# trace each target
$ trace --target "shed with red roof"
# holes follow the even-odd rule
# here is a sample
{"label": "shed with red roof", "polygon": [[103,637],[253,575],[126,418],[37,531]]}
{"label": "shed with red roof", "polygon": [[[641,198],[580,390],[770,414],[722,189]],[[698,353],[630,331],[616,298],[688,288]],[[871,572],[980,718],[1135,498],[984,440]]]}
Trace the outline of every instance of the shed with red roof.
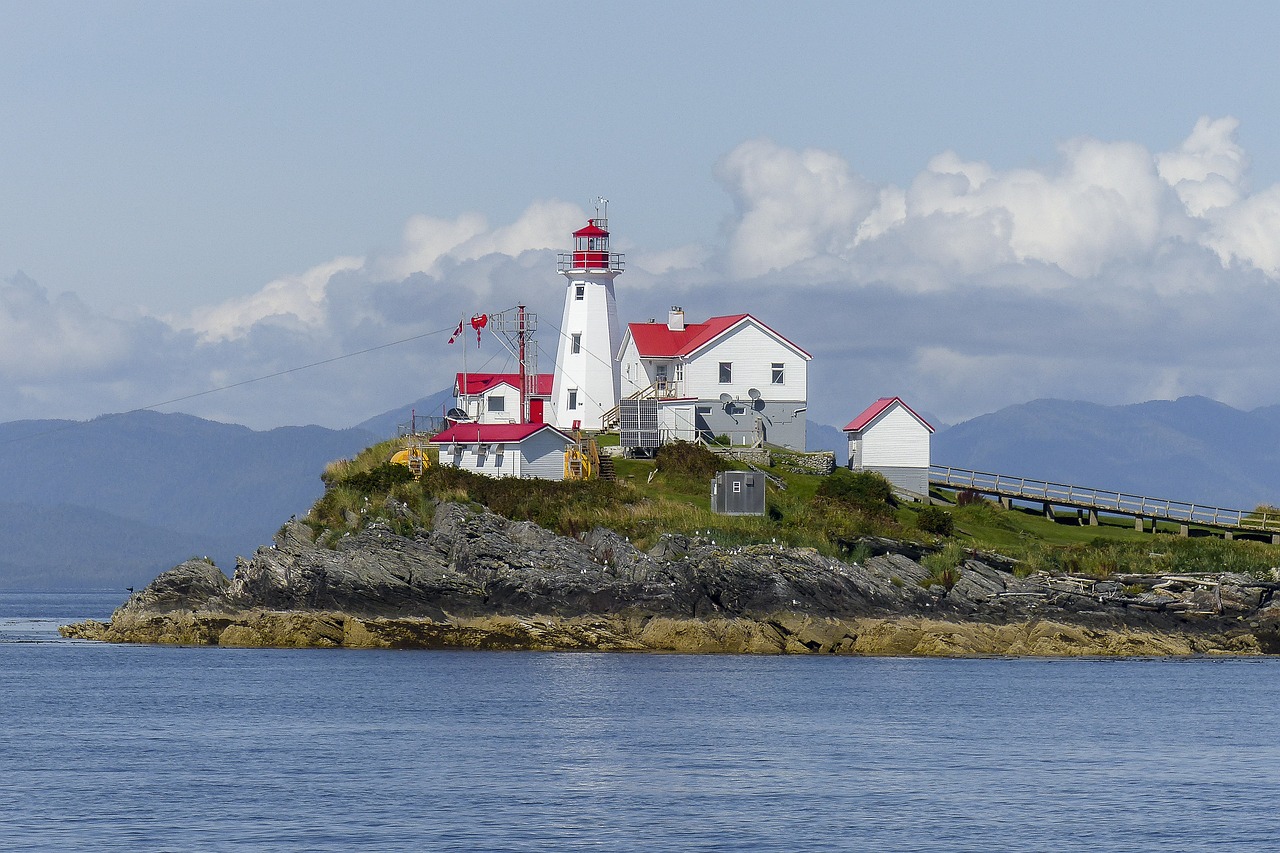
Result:
{"label": "shed with red roof", "polygon": [[564,478],[565,451],[575,443],[573,438],[550,425],[542,423],[498,424],[459,423],[454,425],[433,437],[430,442],[439,449],[439,465],[456,467],[492,477],[516,477],[560,480]]}
{"label": "shed with red roof", "polygon": [[896,487],[915,496],[927,497],[930,460],[930,437],[934,430],[929,423],[897,396],[880,398],[856,417],[844,428],[849,444],[849,468],[853,470],[878,471]]}

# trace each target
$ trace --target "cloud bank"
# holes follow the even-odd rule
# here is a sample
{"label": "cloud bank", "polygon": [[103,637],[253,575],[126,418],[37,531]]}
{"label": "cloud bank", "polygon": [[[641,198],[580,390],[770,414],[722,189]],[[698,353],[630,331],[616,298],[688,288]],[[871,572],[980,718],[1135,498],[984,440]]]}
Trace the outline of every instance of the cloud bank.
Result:
{"label": "cloud bank", "polygon": [[[617,293],[623,320],[644,320],[680,303],[692,317],[749,310],[812,352],[811,416],[839,426],[876,396],[899,393],[942,420],[955,421],[1039,396],[1116,403],[1201,393],[1244,408],[1280,403],[1280,379],[1270,367],[1280,356],[1280,186],[1250,188],[1248,157],[1236,140],[1236,119],[1202,117],[1175,151],[1154,152],[1132,141],[1065,140],[1050,166],[1002,170],[952,151],[939,152],[906,187],[874,183],[836,152],[792,149],[761,139],[744,141],[721,159],[714,172],[736,207],[717,244],[649,248],[630,253]],[[97,314],[71,293],[52,297],[21,273],[0,284],[0,400],[11,417],[78,417],[148,405],[321,361],[324,365],[173,404],[173,408],[261,427],[290,423],[348,425],[446,386],[462,364],[462,348],[443,343],[460,318],[524,303],[539,314],[542,368],[549,369],[565,284],[554,272],[554,257],[589,214],[573,204],[536,201],[514,222],[494,226],[476,213],[450,220],[420,214],[408,220],[395,250],[322,260],[306,271],[278,277],[255,293],[177,317]],[[492,340],[466,354],[471,369],[503,369],[513,362]],[[410,342],[349,358],[338,357],[411,337]]]}

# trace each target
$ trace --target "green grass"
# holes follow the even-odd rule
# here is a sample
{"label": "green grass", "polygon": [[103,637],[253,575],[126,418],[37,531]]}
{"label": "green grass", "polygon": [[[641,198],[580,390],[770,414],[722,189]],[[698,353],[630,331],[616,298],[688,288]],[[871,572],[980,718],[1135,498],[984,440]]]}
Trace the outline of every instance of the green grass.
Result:
{"label": "green grass", "polygon": [[[954,583],[955,556],[967,550],[995,552],[1018,561],[1018,572],[1053,571],[1105,577],[1115,574],[1152,572],[1237,571],[1265,577],[1280,563],[1280,546],[1244,541],[1179,537],[1175,526],[1165,524],[1157,535],[1135,531],[1132,518],[1102,517],[1100,526],[1078,525],[1074,513],[1051,521],[1035,510],[1005,509],[991,502],[929,510],[919,504],[897,504],[873,482],[840,469],[827,477],[768,468],[787,488],[766,484],[766,516],[721,516],[710,512],[710,471],[716,466],[743,469],[745,464],[717,459],[701,449],[683,448],[655,460],[615,459],[616,481],[561,482],[489,478],[434,464],[417,481],[405,469],[385,463],[401,444],[393,440],[367,449],[353,459],[330,464],[323,475],[327,490],[305,520],[329,543],[379,517],[400,532],[411,533],[414,525],[429,526],[435,504],[442,500],[467,502],[571,536],[601,525],[627,536],[641,548],[650,547],[664,532],[701,536],[729,546],[773,542],[802,547],[850,560],[866,558],[866,537],[885,537],[916,542],[939,550],[929,566],[940,583]],[[937,529],[938,512],[950,514],[953,535],[944,537],[921,528]],[[408,507],[413,519],[400,518],[386,507],[389,496]]]}

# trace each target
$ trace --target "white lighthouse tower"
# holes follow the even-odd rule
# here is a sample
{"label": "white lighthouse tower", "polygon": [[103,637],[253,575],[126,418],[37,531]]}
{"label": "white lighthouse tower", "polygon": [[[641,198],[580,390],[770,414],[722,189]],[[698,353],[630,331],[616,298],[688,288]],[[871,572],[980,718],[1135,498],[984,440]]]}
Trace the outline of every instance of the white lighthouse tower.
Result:
{"label": "white lighthouse tower", "polygon": [[610,252],[606,200],[601,198],[605,213],[602,217],[599,206],[587,226],[573,233],[574,251],[558,255],[558,270],[568,281],[554,376],[552,400],[555,412],[555,426],[570,430],[576,423],[584,429],[601,429],[603,416],[618,405],[620,381],[618,354],[621,338],[613,281],[623,271],[623,255]]}

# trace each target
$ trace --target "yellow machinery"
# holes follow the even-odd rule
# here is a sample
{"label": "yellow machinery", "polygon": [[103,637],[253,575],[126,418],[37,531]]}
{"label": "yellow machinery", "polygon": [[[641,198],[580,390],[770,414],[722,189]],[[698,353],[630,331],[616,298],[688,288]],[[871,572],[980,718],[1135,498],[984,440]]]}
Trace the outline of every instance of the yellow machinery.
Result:
{"label": "yellow machinery", "polygon": [[406,448],[399,451],[393,455],[390,461],[393,464],[399,464],[407,466],[415,477],[421,476],[426,467],[430,464],[424,446],[417,442],[412,442]]}
{"label": "yellow machinery", "polygon": [[564,464],[564,480],[581,480],[594,479],[600,475],[600,457],[597,444],[593,437],[584,438],[580,429],[574,432],[575,445],[566,450]]}

